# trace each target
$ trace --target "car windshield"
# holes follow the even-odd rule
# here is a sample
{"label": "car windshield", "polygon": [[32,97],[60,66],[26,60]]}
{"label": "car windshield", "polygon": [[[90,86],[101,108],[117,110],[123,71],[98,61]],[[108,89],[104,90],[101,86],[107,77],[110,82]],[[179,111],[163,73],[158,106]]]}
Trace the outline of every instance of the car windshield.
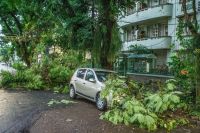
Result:
{"label": "car windshield", "polygon": [[107,80],[108,76],[114,74],[113,72],[99,71],[95,71],[97,77],[100,82],[105,82]]}

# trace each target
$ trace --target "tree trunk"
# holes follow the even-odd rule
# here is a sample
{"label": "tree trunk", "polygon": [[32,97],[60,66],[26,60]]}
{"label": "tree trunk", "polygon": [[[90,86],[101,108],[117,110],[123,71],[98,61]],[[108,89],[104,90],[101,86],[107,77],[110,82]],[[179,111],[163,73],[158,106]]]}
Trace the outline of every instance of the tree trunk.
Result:
{"label": "tree trunk", "polygon": [[111,62],[107,59],[109,58],[108,55],[109,54],[112,43],[112,33],[114,25],[114,20],[112,13],[111,1],[109,0],[101,0],[102,8],[102,18],[101,18],[103,21],[103,26],[105,26],[106,31],[104,32],[103,33],[102,43],[101,47],[100,62],[102,67],[108,69],[112,69],[112,62]]}
{"label": "tree trunk", "polygon": [[[92,48],[94,45],[95,40],[94,42],[95,36],[95,0],[92,0],[92,29],[91,27],[92,31],[92,42],[90,43],[92,43],[90,48]],[[94,56],[92,50],[93,49],[90,49],[91,57],[91,67],[94,68],[95,67],[94,60]]]}

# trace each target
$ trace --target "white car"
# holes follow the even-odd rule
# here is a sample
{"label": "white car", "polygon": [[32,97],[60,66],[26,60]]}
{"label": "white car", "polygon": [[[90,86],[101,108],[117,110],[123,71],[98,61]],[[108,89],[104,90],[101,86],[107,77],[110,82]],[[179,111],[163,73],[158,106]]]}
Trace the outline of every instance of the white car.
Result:
{"label": "white car", "polygon": [[109,70],[100,69],[90,68],[79,68],[74,74],[71,79],[70,84],[70,98],[76,98],[77,95],[81,96],[94,102],[96,102],[96,105],[99,110],[102,110],[106,109],[107,105],[107,101],[105,99],[101,99],[100,96],[100,94],[101,90],[105,88],[105,84],[104,83],[107,79],[108,75],[113,73],[114,74],[116,72]]}

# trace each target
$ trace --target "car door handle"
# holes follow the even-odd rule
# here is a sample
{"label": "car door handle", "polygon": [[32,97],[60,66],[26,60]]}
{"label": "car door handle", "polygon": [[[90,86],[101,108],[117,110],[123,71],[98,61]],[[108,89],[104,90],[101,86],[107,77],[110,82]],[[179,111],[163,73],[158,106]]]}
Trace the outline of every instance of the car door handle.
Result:
{"label": "car door handle", "polygon": [[83,84],[85,84],[84,82]]}
{"label": "car door handle", "polygon": [[78,80],[73,80],[76,81]]}

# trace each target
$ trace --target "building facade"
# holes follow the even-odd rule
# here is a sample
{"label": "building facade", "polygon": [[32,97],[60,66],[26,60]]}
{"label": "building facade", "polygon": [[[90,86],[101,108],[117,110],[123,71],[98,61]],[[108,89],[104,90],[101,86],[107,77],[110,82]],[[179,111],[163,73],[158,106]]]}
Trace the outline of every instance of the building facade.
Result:
{"label": "building facade", "polygon": [[[118,60],[117,69],[126,69],[126,72],[131,73],[137,73],[161,75],[171,75],[170,69],[167,62],[170,62],[170,57],[174,51],[178,50],[181,48],[178,40],[176,36],[177,31],[177,27],[180,19],[183,19],[182,0],[144,0],[144,2],[136,2],[134,6],[130,8],[127,8],[125,13],[119,19],[118,23],[120,27],[123,46],[122,50],[123,56]],[[143,47],[152,51],[148,53],[143,52],[139,53],[135,53],[133,47],[136,46]],[[187,8],[191,21],[193,16],[192,7],[192,1],[188,0],[187,4]],[[199,14],[200,8],[200,1],[196,0],[197,13]],[[189,30],[185,28],[185,35],[190,35]],[[200,20],[200,15],[197,15],[198,23]]]}

